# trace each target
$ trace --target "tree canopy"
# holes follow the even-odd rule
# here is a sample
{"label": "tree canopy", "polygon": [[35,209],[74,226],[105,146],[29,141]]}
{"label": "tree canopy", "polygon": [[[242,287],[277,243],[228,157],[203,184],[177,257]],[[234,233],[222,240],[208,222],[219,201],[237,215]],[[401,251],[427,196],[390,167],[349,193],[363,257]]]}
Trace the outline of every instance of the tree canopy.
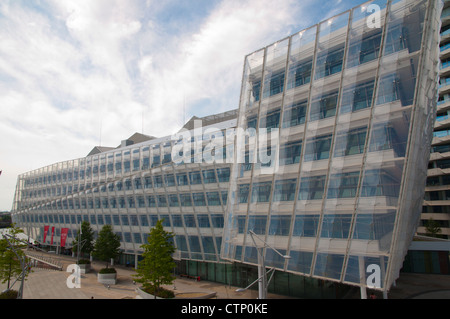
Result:
{"label": "tree canopy", "polygon": [[143,259],[139,262],[136,274],[132,277],[136,278],[136,282],[142,283],[144,290],[155,290],[156,292],[155,297],[158,293],[162,284],[171,284],[175,278],[173,275],[173,271],[176,265],[171,255],[176,251],[172,239],[174,235],[171,233],[164,230],[162,224],[162,220],[159,220],[154,228],[151,229],[148,238],[148,243],[140,246],[144,251],[142,255]]}
{"label": "tree canopy", "polygon": [[106,268],[108,268],[108,264],[109,260],[117,258],[120,254],[120,237],[114,233],[111,225],[104,225],[99,233],[92,252],[93,256],[103,261],[107,261]]}

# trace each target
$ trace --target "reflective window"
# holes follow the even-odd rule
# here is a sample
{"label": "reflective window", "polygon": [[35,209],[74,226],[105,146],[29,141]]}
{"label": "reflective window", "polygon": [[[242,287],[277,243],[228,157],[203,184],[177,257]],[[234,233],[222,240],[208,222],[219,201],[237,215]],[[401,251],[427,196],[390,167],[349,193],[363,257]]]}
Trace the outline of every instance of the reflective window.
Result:
{"label": "reflective window", "polygon": [[270,217],[269,234],[270,235],[287,236],[289,235],[291,220],[291,216],[289,215],[274,215]]}
{"label": "reflective window", "polygon": [[315,73],[316,71],[315,79],[319,79],[327,76],[335,74],[341,71],[342,69],[344,50],[344,46],[340,46],[338,47],[332,48],[323,52],[318,55],[316,64],[316,68]]}
{"label": "reflective window", "polygon": [[331,139],[332,135],[330,133],[326,135],[318,136],[308,139],[306,146],[304,157],[304,161],[312,161],[317,160],[328,159],[330,151],[331,143]]}
{"label": "reflective window", "polygon": [[327,198],[348,198],[356,196],[359,178],[359,171],[357,172],[335,174],[331,175],[329,184],[328,189]]}
{"label": "reflective window", "polygon": [[302,142],[300,139],[299,141],[295,141],[285,144],[280,147],[279,160],[279,165],[288,165],[298,163],[300,162],[301,150],[302,146]]}
{"label": "reflective window", "polygon": [[310,117],[311,121],[323,119],[334,116],[336,114],[336,110],[338,98],[338,91],[333,91],[314,98],[311,103]]}
{"label": "reflective window", "polygon": [[297,180],[295,179],[290,179],[286,180],[280,180],[275,182],[275,185],[273,199],[274,202],[281,201],[292,201],[295,199],[295,195]]}
{"label": "reflective window", "polygon": [[340,108],[340,112],[343,113],[353,112],[370,107],[372,103],[373,94],[374,88],[374,80],[349,86],[345,88],[343,94]]}
{"label": "reflective window", "polygon": [[321,200],[323,197],[325,186],[325,181],[326,175],[321,175],[323,176],[319,176],[305,177],[301,178],[299,194],[299,200]]}
{"label": "reflective window", "polygon": [[312,59],[308,59],[310,60],[302,61],[298,62],[291,65],[288,72],[288,76],[287,89],[291,89],[309,83],[311,78],[312,63]]}
{"label": "reflective window", "polygon": [[254,183],[252,187],[252,202],[268,202],[270,198],[270,197],[272,182],[262,182],[258,183]]}
{"label": "reflective window", "polygon": [[285,128],[293,127],[305,123],[307,106],[307,102],[306,100],[304,101],[298,102],[289,106],[285,106],[285,109],[283,117],[283,123],[282,127]]}
{"label": "reflective window", "polygon": [[367,128],[362,126],[361,128],[357,128],[349,131],[341,132],[337,133],[335,144],[334,156],[336,157],[345,156],[363,153],[365,144]]}
{"label": "reflective window", "polygon": [[264,87],[263,98],[266,98],[280,93],[283,91],[284,85],[285,72],[286,71],[282,70],[280,71],[274,72],[269,75],[265,77]]}

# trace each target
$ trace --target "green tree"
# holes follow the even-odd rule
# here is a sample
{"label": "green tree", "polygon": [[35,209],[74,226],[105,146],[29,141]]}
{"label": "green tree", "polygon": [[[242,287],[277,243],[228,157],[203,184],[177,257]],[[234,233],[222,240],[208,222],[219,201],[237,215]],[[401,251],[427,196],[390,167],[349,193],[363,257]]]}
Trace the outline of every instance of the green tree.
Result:
{"label": "green tree", "polygon": [[162,220],[159,220],[154,228],[151,229],[148,238],[148,243],[140,246],[144,251],[142,255],[143,259],[139,263],[135,275],[133,275],[137,282],[142,283],[143,289],[149,292],[154,292],[155,298],[160,292],[162,284],[171,284],[175,278],[173,275],[173,270],[176,265],[171,255],[175,252],[175,249],[172,238],[174,237],[173,233],[166,232],[163,228],[162,224]]}
{"label": "green tree", "polygon": [[78,240],[80,237],[80,252],[83,257],[85,254],[89,255],[94,249],[94,232],[91,227],[89,222],[85,221],[84,220],[81,224],[81,235],[80,233],[80,229],[78,229],[76,238],[74,239],[73,244],[73,251],[76,252],[78,251]]}
{"label": "green tree", "polygon": [[99,260],[106,261],[106,268],[108,268],[108,263],[110,259],[114,259],[120,255],[120,237],[114,233],[111,225],[104,225],[100,231],[97,239],[94,245],[94,248],[92,252],[93,256],[99,259]]}
{"label": "green tree", "polygon": [[[22,259],[26,256],[21,249],[22,244],[19,241],[12,238],[2,238],[0,241],[0,280],[3,284],[7,282],[7,288],[10,289],[11,279],[18,277],[22,273],[22,269],[20,261],[18,257]],[[16,238],[18,234],[23,233],[23,230],[19,228],[13,223],[8,234]],[[14,248],[14,249],[9,245],[11,244]]]}
{"label": "green tree", "polygon": [[426,223],[425,226],[426,230],[426,234],[432,237],[438,237],[438,235],[441,231],[441,228],[439,227],[439,223],[430,218]]}

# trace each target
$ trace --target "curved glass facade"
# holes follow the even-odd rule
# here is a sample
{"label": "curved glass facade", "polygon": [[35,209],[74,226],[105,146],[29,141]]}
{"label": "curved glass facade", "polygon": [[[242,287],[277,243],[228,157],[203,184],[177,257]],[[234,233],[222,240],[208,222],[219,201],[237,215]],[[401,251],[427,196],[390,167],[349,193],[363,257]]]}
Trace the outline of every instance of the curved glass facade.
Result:
{"label": "curved glass facade", "polygon": [[[222,255],[225,259],[258,265],[257,249],[250,233],[256,234],[268,244],[264,246],[265,266],[366,287],[369,265],[377,265],[381,283],[373,288],[388,289],[397,276],[420,214],[432,129],[436,105],[438,36],[440,7],[438,2],[421,0],[401,1],[375,0],[364,4],[246,56],[237,128],[247,128],[251,121],[257,132],[268,128],[268,114],[279,114],[271,123],[270,130],[278,129],[279,143],[270,150],[280,154],[270,173],[263,165],[246,163],[233,165]],[[245,146],[248,153],[254,152],[256,142],[249,140]],[[280,256],[289,255],[289,259]]]}

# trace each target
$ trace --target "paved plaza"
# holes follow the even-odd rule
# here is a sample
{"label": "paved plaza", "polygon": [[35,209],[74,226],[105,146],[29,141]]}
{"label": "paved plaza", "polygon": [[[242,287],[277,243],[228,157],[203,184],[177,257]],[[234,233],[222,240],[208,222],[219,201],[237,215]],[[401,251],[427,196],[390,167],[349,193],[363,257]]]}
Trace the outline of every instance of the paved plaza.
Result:
{"label": "paved plaza", "polygon": [[[116,285],[105,286],[97,281],[97,271],[106,265],[100,262],[92,262],[92,271],[81,276],[81,288],[68,288],[67,281],[71,273],[67,272],[67,266],[76,262],[76,258],[51,254],[40,253],[46,256],[56,258],[63,266],[63,271],[34,268],[32,273],[30,273],[24,285],[24,299],[140,299],[136,291],[137,286],[133,281],[132,275],[135,273],[134,269],[121,266],[115,266],[118,274]],[[389,293],[389,299],[450,299],[450,276],[444,275],[402,274]],[[237,287],[205,281],[198,281],[190,279],[177,277],[173,285],[166,287],[174,290],[176,294],[200,293],[207,294],[215,293],[215,299],[257,299],[259,293],[255,290],[249,290],[242,292],[236,292]],[[273,299],[293,299],[288,297],[269,293],[268,298]],[[0,284],[0,291],[6,290],[6,284]],[[20,283],[16,283],[14,289],[18,289]],[[359,294],[355,293],[353,298],[359,298]]]}

